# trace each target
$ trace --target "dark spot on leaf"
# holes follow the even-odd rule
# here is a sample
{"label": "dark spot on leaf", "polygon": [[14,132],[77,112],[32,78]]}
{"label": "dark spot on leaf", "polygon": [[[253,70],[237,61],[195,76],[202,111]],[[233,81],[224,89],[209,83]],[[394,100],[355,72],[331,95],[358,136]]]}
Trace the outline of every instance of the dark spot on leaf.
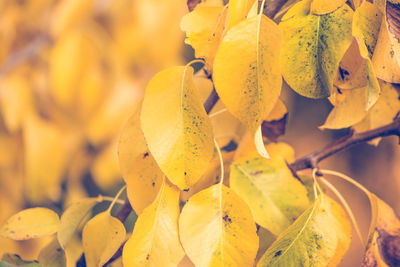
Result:
{"label": "dark spot on leaf", "polygon": [[230,224],[232,221],[230,217],[226,214],[222,219],[228,224]]}
{"label": "dark spot on leaf", "polygon": [[149,156],[149,153],[147,151],[145,154],[144,152],[143,158],[145,158]]}
{"label": "dark spot on leaf", "polygon": [[149,260],[150,254],[148,254],[147,253],[146,260]]}
{"label": "dark spot on leaf", "polygon": [[281,255],[282,253],[282,251],[280,250],[278,251],[274,254],[274,257],[277,257]]}
{"label": "dark spot on leaf", "polygon": [[155,186],[155,182],[153,180],[152,184],[153,188]]}
{"label": "dark spot on leaf", "polygon": [[57,252],[61,252],[63,250],[61,248],[57,248],[56,250]]}
{"label": "dark spot on leaf", "polygon": [[377,240],[379,249],[381,254],[382,255],[385,262],[390,266],[400,266],[400,236],[391,235],[384,230],[382,229],[383,230],[378,230],[379,236]]}

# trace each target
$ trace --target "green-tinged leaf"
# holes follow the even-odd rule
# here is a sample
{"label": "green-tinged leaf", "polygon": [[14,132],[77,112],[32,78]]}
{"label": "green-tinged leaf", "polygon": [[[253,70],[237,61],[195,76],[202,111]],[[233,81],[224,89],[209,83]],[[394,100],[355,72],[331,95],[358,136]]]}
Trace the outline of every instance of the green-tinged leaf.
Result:
{"label": "green-tinged leaf", "polygon": [[45,208],[31,208],[23,210],[9,218],[6,223],[0,230],[0,234],[1,236],[16,240],[25,240],[53,234],[59,229],[60,222],[59,217],[55,212],[49,209]]}
{"label": "green-tinged leaf", "polygon": [[103,266],[114,254],[118,249],[125,239],[126,231],[124,225],[116,218],[111,216],[108,211],[100,213],[87,222],[83,230],[82,235],[83,251],[85,255],[86,266],[93,267]]}
{"label": "green-tinged leaf", "polygon": [[339,63],[352,41],[351,29],[353,12],[349,6],[345,4],[333,12],[323,15],[314,15],[309,12],[311,0],[304,0],[292,7],[283,18],[279,26],[283,32],[283,41],[280,61],[282,69],[283,76],[288,84],[298,93],[304,96],[312,98],[324,98],[330,96],[333,88],[333,83]]}
{"label": "green-tinged leaf", "polygon": [[123,252],[123,262],[124,266],[134,267],[135,266],[141,267],[148,266],[176,266],[185,255],[179,240],[178,231],[179,203],[179,190],[174,186],[164,182],[162,185],[160,192],[155,202],[146,208],[138,218],[132,235],[125,245]]}
{"label": "green-tinged leaf", "polygon": [[363,262],[363,266],[377,266],[381,267],[394,266],[398,266],[400,262],[400,220],[391,207],[389,206],[375,195],[371,193],[368,197],[371,203],[372,217],[369,234],[368,242]]}
{"label": "green-tinged leaf", "polygon": [[293,266],[337,266],[350,245],[351,233],[351,226],[346,214],[340,206],[333,200],[325,195],[320,195],[314,203],[314,205],[304,212],[288,229],[278,236],[277,240],[270,246],[257,265],[258,267],[267,266],[271,267],[276,266],[288,267]]}
{"label": "green-tinged leaf", "polygon": [[255,1],[256,0],[230,0],[229,3],[229,17],[228,30],[240,22],[245,19],[249,12]]}
{"label": "green-tinged leaf", "polygon": [[54,238],[49,244],[40,251],[38,258],[38,260],[43,267],[66,267],[66,256],[65,251],[61,248],[57,238]]}
{"label": "green-tinged leaf", "polygon": [[26,261],[22,259],[21,258],[19,255],[15,254],[4,254],[2,257],[2,261],[0,261],[0,267],[13,267],[17,266],[24,267],[41,267],[43,266],[36,261]]}
{"label": "green-tinged leaf", "polygon": [[242,21],[231,29],[224,38],[215,57],[213,79],[218,94],[228,110],[242,122],[247,125],[250,131],[254,134],[262,122],[272,110],[280,94],[282,81],[279,64],[279,56],[281,40],[281,32],[275,23],[264,15],[259,15]]}
{"label": "green-tinged leaf", "polygon": [[193,47],[197,58],[205,58],[208,71],[212,69],[213,61],[224,32],[228,10],[222,6],[205,6],[201,4],[196,7],[195,10],[185,15],[181,21],[181,29],[186,32],[186,37],[185,42]]}
{"label": "green-tinged leaf", "polygon": [[58,241],[62,248],[65,248],[70,240],[74,236],[75,232],[84,218],[91,210],[94,206],[102,200],[100,196],[99,198],[87,198],[81,199],[73,204],[65,210],[61,217],[59,231],[58,229],[57,235]]}
{"label": "green-tinged leaf", "polygon": [[256,222],[260,225],[276,235],[280,233],[292,224],[294,220],[308,208],[310,204],[307,195],[307,190],[298,180],[294,178],[291,172],[288,168],[284,159],[276,156],[271,153],[272,160],[268,160],[258,156],[254,153],[250,153],[231,164],[230,184],[231,188],[245,201],[250,208]]}
{"label": "green-tinged leaf", "polygon": [[200,96],[193,82],[193,68],[189,66],[173,67],[158,73],[153,78],[147,86],[142,106],[141,117],[141,125],[149,148],[156,161],[162,170],[171,181],[181,189],[186,189],[191,187],[201,176],[205,172],[214,153],[214,147],[211,123],[200,100]]}
{"label": "green-tinged leaf", "polygon": [[317,15],[322,15],[333,12],[334,11],[345,4],[346,2],[346,0],[313,0],[311,4],[311,12]]}
{"label": "green-tinged leaf", "polygon": [[258,237],[256,233],[256,227],[250,211],[246,204],[234,191],[222,184],[216,184],[192,196],[183,208],[179,221],[179,232],[181,241],[184,249],[191,260],[198,267],[241,266],[252,266],[258,249]]}
{"label": "green-tinged leaf", "polygon": [[157,196],[161,186],[164,173],[163,174],[153,157],[148,148],[141,128],[140,119],[140,105],[138,108],[126,123],[121,132],[119,141],[118,152],[121,173],[127,186],[127,194],[131,205],[137,214],[141,214],[146,207],[152,203]]}

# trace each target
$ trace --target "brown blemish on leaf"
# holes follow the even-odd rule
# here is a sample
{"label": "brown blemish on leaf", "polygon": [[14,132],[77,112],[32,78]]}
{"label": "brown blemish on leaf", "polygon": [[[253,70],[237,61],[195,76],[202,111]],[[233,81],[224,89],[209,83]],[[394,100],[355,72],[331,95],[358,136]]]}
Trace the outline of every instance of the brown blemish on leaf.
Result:
{"label": "brown blemish on leaf", "polygon": [[144,153],[143,158],[143,159],[148,157],[149,155],[149,153],[148,152]]}
{"label": "brown blemish on leaf", "polygon": [[384,261],[390,266],[400,266],[400,236],[391,235],[384,230],[382,229],[383,230],[378,230],[379,234],[377,241],[380,252],[383,257]]}
{"label": "brown blemish on leaf", "polygon": [[277,257],[281,255],[282,253],[281,249],[280,251],[279,249],[274,255],[274,257]]}
{"label": "brown blemish on leaf", "polygon": [[227,225],[228,225],[232,223],[232,219],[226,214],[225,215],[222,219],[224,220],[226,226]]}

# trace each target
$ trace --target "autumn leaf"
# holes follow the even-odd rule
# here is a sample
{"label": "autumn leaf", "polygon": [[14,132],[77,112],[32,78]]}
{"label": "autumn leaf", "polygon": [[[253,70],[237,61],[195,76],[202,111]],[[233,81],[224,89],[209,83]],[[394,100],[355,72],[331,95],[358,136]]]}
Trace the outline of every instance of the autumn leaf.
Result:
{"label": "autumn leaf", "polygon": [[42,266],[47,267],[66,267],[67,263],[66,252],[61,248],[57,238],[54,238],[50,243],[41,250],[38,256],[38,260]]}
{"label": "autumn leaf", "polygon": [[180,243],[178,233],[179,201],[179,191],[175,186],[171,185],[164,181],[162,185],[157,199],[140,214],[134,228],[132,235],[125,245],[123,252],[123,266],[176,266],[185,254]]}
{"label": "autumn leaf", "polygon": [[58,215],[53,211],[49,209],[45,208],[32,208],[23,210],[9,218],[6,223],[0,230],[0,235],[4,237],[10,238],[16,240],[25,240],[53,234],[59,230],[60,221]]}
{"label": "autumn leaf", "polygon": [[183,208],[179,221],[179,233],[183,248],[191,260],[195,265],[200,267],[209,266],[252,266],[258,247],[258,238],[256,232],[256,228],[250,211],[246,204],[234,191],[222,184],[216,184],[192,196]]}
{"label": "autumn leaf", "polygon": [[363,266],[397,266],[400,262],[400,221],[392,208],[374,194],[370,194],[369,198],[371,202],[372,215],[372,219],[370,227],[368,242],[363,262]]}
{"label": "autumn leaf", "polygon": [[185,42],[193,47],[197,58],[204,58],[206,62],[206,67],[209,72],[212,72],[212,68],[215,55],[224,33],[228,11],[228,9],[222,6],[211,6],[204,4],[200,4],[194,10],[183,17],[181,21],[181,29],[186,32],[186,37]]}
{"label": "autumn leaf", "polygon": [[252,7],[255,0],[230,0],[229,3],[229,17],[228,30],[240,22],[245,19],[251,8]]}
{"label": "autumn leaf", "polygon": [[224,38],[218,50],[214,63],[214,72],[213,77],[216,90],[227,109],[243,123],[248,126],[249,130],[254,133],[261,124],[262,120],[270,113],[279,97],[282,83],[278,59],[280,48],[281,32],[274,22],[265,16],[260,14],[260,15],[244,20],[232,28]]}
{"label": "autumn leaf", "polygon": [[282,51],[280,61],[284,78],[291,88],[301,95],[312,98],[322,98],[330,96],[333,86],[333,81],[341,59],[352,42],[351,27],[353,12],[350,7],[345,4],[333,12],[323,15],[315,15],[309,13],[311,0],[303,0],[295,5],[285,14],[279,26],[283,33]]}
{"label": "autumn leaf", "polygon": [[311,4],[311,12],[317,15],[322,15],[333,12],[334,11],[345,4],[346,2],[346,0],[313,0]]}
{"label": "autumn leaf", "polygon": [[125,239],[126,231],[124,225],[116,218],[111,216],[109,212],[107,211],[98,214],[86,223],[83,229],[82,234],[83,251],[85,255],[86,265],[89,267],[95,267],[102,266],[113,256]]}
{"label": "autumn leaf", "polygon": [[278,143],[270,151],[267,145],[267,150],[270,152],[272,160],[268,160],[261,157],[254,153],[249,153],[232,163],[231,168],[230,183],[231,187],[248,205],[257,223],[274,234],[277,235],[290,226],[295,219],[309,207],[309,201],[307,197],[307,190],[292,174],[288,168],[283,157],[281,157],[283,151],[278,152],[276,148],[279,147],[284,151],[285,146]]}
{"label": "autumn leaf", "polygon": [[267,266],[296,266],[300,265],[307,266],[335,266],[340,263],[350,244],[351,230],[351,226],[346,214],[340,206],[333,200],[325,195],[320,195],[314,203],[314,205],[304,212],[288,229],[278,236],[277,240],[271,245],[257,264],[258,267]]}
{"label": "autumn leaf", "polygon": [[80,224],[85,217],[91,210],[95,205],[101,201],[101,197],[97,198],[85,198],[78,201],[74,203],[65,210],[61,217],[59,229],[57,233],[58,242],[59,242],[62,248],[65,248],[75,233]]}
{"label": "autumn leaf", "polygon": [[137,214],[141,214],[143,210],[155,200],[160,189],[164,175],[158,166],[147,146],[145,138],[141,129],[140,120],[140,115],[141,105],[139,105],[137,109],[129,119],[122,130],[119,141],[118,150],[119,161],[121,173],[127,186],[127,194],[131,205]]}
{"label": "autumn leaf", "polygon": [[214,151],[214,147],[211,123],[200,100],[199,94],[193,82],[193,68],[187,66],[183,67],[173,67],[158,73],[150,82],[147,86],[142,106],[141,117],[141,123],[144,135],[150,151],[161,169],[172,183],[176,184],[181,189],[188,189],[198,180],[205,171],[212,158]]}

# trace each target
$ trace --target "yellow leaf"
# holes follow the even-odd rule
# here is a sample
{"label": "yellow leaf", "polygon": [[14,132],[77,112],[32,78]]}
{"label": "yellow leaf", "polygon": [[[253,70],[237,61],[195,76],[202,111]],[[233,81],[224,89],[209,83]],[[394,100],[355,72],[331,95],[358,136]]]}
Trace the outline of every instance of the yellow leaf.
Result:
{"label": "yellow leaf", "polygon": [[230,0],[229,3],[229,17],[228,30],[240,22],[245,19],[249,12],[255,1],[256,0]]}
{"label": "yellow leaf", "polygon": [[160,72],[151,80],[146,89],[145,95],[142,106],[141,117],[141,123],[143,132],[149,148],[157,163],[172,183],[176,184],[181,189],[186,189],[191,187],[201,176],[206,170],[213,156],[214,148],[211,123],[200,101],[199,93],[193,82],[193,68],[187,66],[183,67],[173,67]]}
{"label": "yellow leaf", "polygon": [[358,132],[366,131],[372,129],[380,127],[393,121],[397,114],[400,110],[400,102],[398,99],[399,95],[398,93],[392,84],[380,81],[380,86],[382,90],[381,95],[378,100],[372,108],[368,112],[365,118],[360,122],[353,127]]}
{"label": "yellow leaf", "polygon": [[351,27],[353,12],[346,4],[333,12],[323,15],[315,15],[309,13],[311,0],[303,0],[292,7],[284,17],[279,26],[283,32],[283,38],[282,51],[280,60],[283,76],[290,87],[298,93],[304,96],[312,98],[324,98],[330,96],[332,91],[334,78],[340,61],[352,42]]}
{"label": "yellow leaf", "polygon": [[254,134],[260,125],[263,119],[270,113],[278,99],[281,89],[282,80],[279,65],[279,54],[280,50],[281,34],[279,29],[274,22],[263,15],[259,15],[240,22],[229,31],[221,43],[214,62],[214,72],[213,77],[216,90],[222,101],[226,105],[227,109],[243,123],[247,125],[250,131]]}
{"label": "yellow leaf", "polygon": [[53,123],[44,120],[38,117],[34,114],[29,114],[25,120],[23,136],[25,153],[25,158],[26,192],[28,198],[33,202],[39,202],[50,199],[57,200],[60,195],[62,177],[69,159],[71,155],[72,149],[76,143],[76,137],[70,132]]}
{"label": "yellow leaf", "polygon": [[382,15],[378,8],[369,2],[365,2],[355,11],[353,21],[352,32],[358,42],[361,56],[364,58],[364,64],[366,64],[366,74],[367,78],[366,99],[367,99],[366,106],[367,111],[377,100],[379,96],[380,92],[380,88],[373,68],[371,59],[377,42],[377,37],[379,33],[381,22]]}
{"label": "yellow leaf", "polygon": [[400,83],[400,63],[396,59],[393,48],[390,38],[387,24],[386,20],[383,20],[381,26],[377,43],[374,52],[372,60],[375,71],[377,77],[387,82],[396,83]]}
{"label": "yellow leaf", "polygon": [[363,262],[364,266],[380,266],[378,267],[396,266],[399,261],[399,257],[398,252],[400,248],[399,239],[400,241],[400,221],[395,213],[393,209],[375,195],[370,193],[369,198],[371,202],[372,216],[368,241]]}
{"label": "yellow leaf", "polygon": [[58,215],[53,211],[49,209],[45,208],[32,208],[23,210],[9,218],[4,226],[0,230],[0,235],[4,237],[10,238],[16,240],[25,240],[53,234],[59,229],[60,221]]}
{"label": "yellow leaf", "polygon": [[63,249],[66,247],[71,239],[74,235],[77,229],[82,221],[95,205],[101,201],[101,197],[97,198],[85,198],[78,201],[74,203],[69,207],[64,212],[61,217],[59,231],[58,229],[57,235],[58,241]]}
{"label": "yellow leaf", "polygon": [[[123,124],[135,110],[138,103],[142,96],[139,88],[137,84],[126,80],[116,82],[114,87],[110,91],[108,96],[104,102],[98,109],[86,126],[86,133],[88,138],[92,144],[97,145],[102,144],[108,141],[112,138],[118,135]],[[107,124],[107,128],[103,126]]]}
{"label": "yellow leaf", "polygon": [[288,168],[282,154],[286,154],[285,150],[285,144],[281,144],[270,151],[272,160],[264,159],[251,152],[237,160],[231,165],[230,184],[232,189],[248,204],[256,222],[277,236],[284,230],[305,210],[309,207],[309,202],[306,188],[294,177]]}
{"label": "yellow leaf", "polygon": [[87,222],[83,229],[82,235],[83,251],[85,255],[86,263],[87,267],[97,267],[102,266],[113,256],[125,239],[126,231],[124,225],[119,220],[112,216],[106,211],[99,214]]}
{"label": "yellow leaf", "polygon": [[41,266],[48,267],[66,267],[66,262],[67,260],[65,251],[61,248],[59,243],[58,242],[57,238],[54,238],[48,245],[41,250],[38,256],[38,261],[40,262]]}
{"label": "yellow leaf", "polygon": [[[363,87],[350,90],[346,95],[344,100],[337,104],[332,110],[329,114],[324,124],[325,125],[320,126],[321,129],[338,129],[350,127],[359,122],[366,116],[367,112],[365,109],[366,95],[367,87]],[[348,115],[351,114],[351,116]]]}
{"label": "yellow leaf", "polygon": [[285,231],[279,235],[275,242],[271,245],[257,264],[258,267],[267,266],[280,266],[284,267],[289,266],[337,266],[349,247],[351,239],[351,225],[344,210],[333,200],[325,195],[320,195],[312,207],[307,210]]}
{"label": "yellow leaf", "polygon": [[215,55],[222,38],[225,27],[228,9],[222,6],[206,6],[199,4],[194,10],[183,17],[181,21],[181,29],[186,32],[186,37],[185,42],[193,47],[195,51],[195,56],[198,58],[204,58],[206,61],[207,70],[212,71],[212,67]]}
{"label": "yellow leaf", "polygon": [[179,221],[179,233],[184,250],[194,264],[199,267],[239,266],[252,266],[258,249],[258,237],[256,233],[256,227],[249,209],[244,201],[233,191],[229,188],[221,184],[217,184],[192,196],[183,208]]}
{"label": "yellow leaf", "polygon": [[[226,106],[219,100],[211,111],[209,116],[211,121],[214,135],[214,137],[221,148],[229,144],[233,139],[237,144],[245,132],[245,129],[238,119],[229,112],[226,111]],[[213,84],[211,80],[207,78],[196,75],[194,81],[198,89],[199,89],[202,101],[204,103],[211,92],[213,88]]]}
{"label": "yellow leaf", "polygon": [[9,132],[14,133],[20,129],[23,125],[25,116],[27,113],[32,111],[32,97],[28,82],[24,79],[22,75],[26,73],[17,72],[6,77],[1,80],[0,89],[0,108],[5,125]]}
{"label": "yellow leaf", "polygon": [[311,4],[311,12],[317,15],[322,15],[333,12],[334,11],[345,4],[346,2],[346,0],[313,0]]}
{"label": "yellow leaf", "polygon": [[140,113],[141,105],[137,109],[126,123],[121,132],[118,148],[119,161],[121,173],[127,185],[127,194],[131,205],[137,214],[141,214],[144,208],[145,208],[153,202],[159,192],[162,181],[164,175],[158,166],[148,148],[140,125]]}
{"label": "yellow leaf", "polygon": [[95,159],[91,167],[91,171],[92,177],[95,183],[104,191],[106,191],[118,185],[121,181],[121,176],[120,169],[118,161],[118,145],[117,138],[101,150]]}
{"label": "yellow leaf", "polygon": [[140,267],[145,266],[177,266],[185,254],[180,243],[178,233],[179,201],[179,191],[175,186],[171,185],[165,180],[161,187],[157,200],[145,209],[136,222],[132,235],[125,245],[122,256],[124,266],[132,267],[136,266]]}

